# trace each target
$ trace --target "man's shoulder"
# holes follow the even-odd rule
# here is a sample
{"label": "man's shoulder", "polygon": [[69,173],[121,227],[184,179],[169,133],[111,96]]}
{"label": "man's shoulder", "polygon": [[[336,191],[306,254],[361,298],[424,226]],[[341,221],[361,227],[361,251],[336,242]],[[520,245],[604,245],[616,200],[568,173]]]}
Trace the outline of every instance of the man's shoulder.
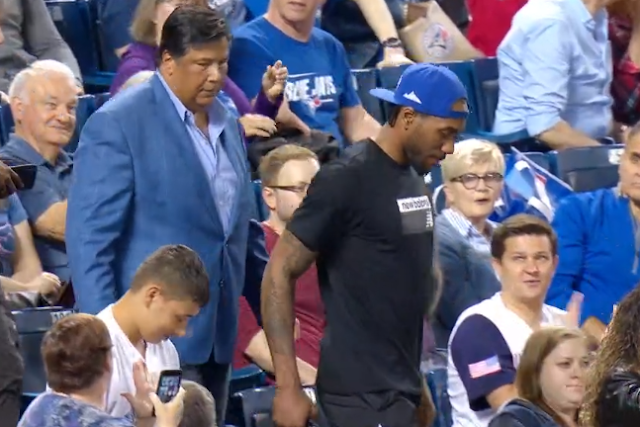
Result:
{"label": "man's shoulder", "polygon": [[343,44],[334,36],[328,32],[318,27],[314,27],[311,33],[310,40],[313,41],[323,43],[326,47],[330,47],[337,50],[343,50]]}
{"label": "man's shoulder", "polygon": [[541,1],[529,2],[518,11],[514,17],[513,22],[513,28],[523,31],[535,30],[537,27],[545,25],[569,25],[565,11],[561,3],[562,0],[543,0]]}
{"label": "man's shoulder", "polygon": [[262,39],[266,39],[271,32],[276,29],[264,17],[260,17],[244,24],[233,31],[233,40],[254,41]]}

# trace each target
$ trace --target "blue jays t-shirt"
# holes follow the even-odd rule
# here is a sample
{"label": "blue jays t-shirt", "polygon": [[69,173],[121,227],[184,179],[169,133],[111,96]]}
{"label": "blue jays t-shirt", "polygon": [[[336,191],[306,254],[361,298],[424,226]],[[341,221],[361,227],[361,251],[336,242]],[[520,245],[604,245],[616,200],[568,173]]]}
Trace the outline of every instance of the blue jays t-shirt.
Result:
{"label": "blue jays t-shirt", "polygon": [[268,66],[280,59],[290,72],[286,88],[286,96],[289,101],[291,110],[311,128],[333,134],[338,139],[343,140],[338,123],[340,109],[359,105],[360,101],[356,92],[344,48],[340,42],[328,33],[318,28],[314,28],[308,41],[301,42],[291,38],[261,17],[235,30],[230,53],[229,76],[244,92],[251,99],[256,97],[261,88],[262,76]]}

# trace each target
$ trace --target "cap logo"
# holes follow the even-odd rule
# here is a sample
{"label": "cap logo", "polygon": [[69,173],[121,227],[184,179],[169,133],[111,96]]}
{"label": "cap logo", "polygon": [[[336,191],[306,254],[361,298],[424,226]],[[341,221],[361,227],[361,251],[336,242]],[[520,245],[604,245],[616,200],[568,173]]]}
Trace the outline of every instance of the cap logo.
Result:
{"label": "cap logo", "polygon": [[406,93],[402,96],[405,98],[419,104],[422,104],[421,100],[418,98],[414,91],[413,91],[409,93]]}

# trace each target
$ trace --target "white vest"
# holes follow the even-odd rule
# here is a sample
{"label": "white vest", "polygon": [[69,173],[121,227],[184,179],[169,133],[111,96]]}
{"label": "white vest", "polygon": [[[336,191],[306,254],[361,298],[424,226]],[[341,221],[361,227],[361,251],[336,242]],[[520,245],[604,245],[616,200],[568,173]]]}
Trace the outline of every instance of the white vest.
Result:
{"label": "white vest", "polygon": [[[457,320],[450,337],[448,348],[450,354],[452,341],[460,324],[467,318],[473,315],[481,315],[493,322],[502,335],[509,348],[513,358],[513,364],[517,368],[521,354],[528,339],[533,332],[529,325],[515,313],[508,309],[503,302],[499,291],[494,296],[466,309]],[[449,354],[448,361],[448,393],[452,408],[453,427],[486,427],[497,412],[491,409],[476,412],[471,409],[465,387],[461,380],[455,365]],[[564,326],[566,311],[544,304],[542,310],[542,325],[553,326]],[[478,335],[482,336],[482,331],[478,331]]]}

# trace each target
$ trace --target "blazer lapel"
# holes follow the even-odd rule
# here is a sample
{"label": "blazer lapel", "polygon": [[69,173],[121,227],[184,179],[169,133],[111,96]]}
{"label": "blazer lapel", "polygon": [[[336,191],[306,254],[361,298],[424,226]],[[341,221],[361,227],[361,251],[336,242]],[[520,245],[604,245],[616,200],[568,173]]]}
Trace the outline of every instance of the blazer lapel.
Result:
{"label": "blazer lapel", "polygon": [[177,154],[181,159],[184,166],[183,171],[193,177],[193,181],[198,195],[205,194],[209,197],[200,197],[210,215],[212,216],[216,226],[222,230],[222,226],[217,208],[214,202],[206,173],[194,146],[193,141],[184,123],[184,118],[180,116],[159,77],[155,74],[151,81],[154,91],[155,97],[157,104],[158,123],[162,125],[166,133],[164,136],[163,141],[170,146],[160,148]]}

